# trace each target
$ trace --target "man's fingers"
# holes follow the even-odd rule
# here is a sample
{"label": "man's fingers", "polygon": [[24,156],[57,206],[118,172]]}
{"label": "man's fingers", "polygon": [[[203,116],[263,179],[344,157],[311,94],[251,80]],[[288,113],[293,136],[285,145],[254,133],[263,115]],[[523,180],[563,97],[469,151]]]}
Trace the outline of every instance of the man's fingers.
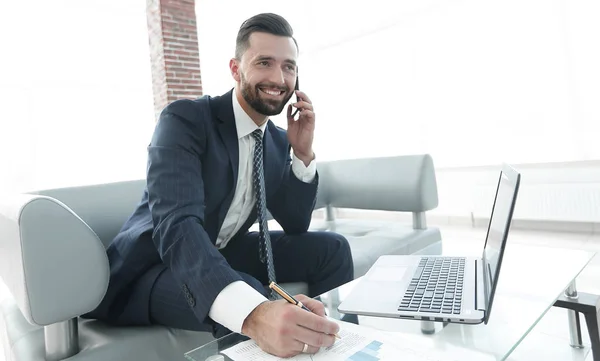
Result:
{"label": "man's fingers", "polygon": [[[300,341],[296,341],[296,345],[294,349],[296,354],[303,354],[301,353],[310,354],[316,354],[320,349],[320,348],[304,343]],[[306,349],[305,347],[306,344]]]}
{"label": "man's fingers", "polygon": [[314,346],[308,345],[306,351],[304,351],[304,343],[300,343],[300,353],[312,354],[316,354],[320,349],[320,348]]}
{"label": "man's fingers", "polygon": [[325,308],[322,302],[316,300],[308,297],[304,295],[298,295],[294,297],[301,302],[314,313],[320,316],[325,316]]}
{"label": "man's fingers", "polygon": [[295,93],[297,97],[306,102],[311,103],[313,103],[312,102],[308,96],[303,92],[299,90],[296,90]]}
{"label": "man's fingers", "polygon": [[292,332],[296,340],[308,345],[313,346],[317,348],[324,347],[328,347],[334,344],[335,338],[333,335],[329,335],[325,333],[317,332],[304,327],[296,326]]}
{"label": "man's fingers", "polygon": [[303,110],[299,112],[299,116],[296,122],[300,122],[301,125],[311,124],[314,125],[315,121],[315,116],[313,112],[309,110]]}
{"label": "man's fingers", "polygon": [[314,110],[313,105],[310,103],[303,101],[298,101],[300,102],[293,103],[292,106],[301,110]]}
{"label": "man's fingers", "polygon": [[298,321],[298,325],[302,326],[314,331],[331,335],[338,333],[339,329],[338,324],[314,313],[304,311],[304,315],[299,315]]}

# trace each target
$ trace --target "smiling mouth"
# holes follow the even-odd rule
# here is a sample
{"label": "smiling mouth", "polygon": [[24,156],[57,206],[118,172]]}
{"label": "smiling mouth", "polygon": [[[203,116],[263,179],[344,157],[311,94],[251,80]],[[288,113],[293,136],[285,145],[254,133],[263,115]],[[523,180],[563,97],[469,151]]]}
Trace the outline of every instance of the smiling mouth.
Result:
{"label": "smiling mouth", "polygon": [[262,92],[271,96],[280,96],[284,94],[285,92],[285,91],[277,89],[271,88],[261,87],[258,89]]}

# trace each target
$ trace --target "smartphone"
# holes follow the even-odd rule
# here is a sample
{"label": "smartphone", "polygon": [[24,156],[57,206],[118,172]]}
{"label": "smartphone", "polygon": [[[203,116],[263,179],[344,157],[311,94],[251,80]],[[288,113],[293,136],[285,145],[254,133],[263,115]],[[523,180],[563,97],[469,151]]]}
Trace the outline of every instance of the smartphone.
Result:
{"label": "smartphone", "polygon": [[[295,87],[295,90],[299,90],[299,80],[298,75],[297,75]],[[292,115],[293,119],[295,117],[299,110],[299,108],[296,108]],[[296,95],[297,102],[301,101],[300,100],[300,98]]]}

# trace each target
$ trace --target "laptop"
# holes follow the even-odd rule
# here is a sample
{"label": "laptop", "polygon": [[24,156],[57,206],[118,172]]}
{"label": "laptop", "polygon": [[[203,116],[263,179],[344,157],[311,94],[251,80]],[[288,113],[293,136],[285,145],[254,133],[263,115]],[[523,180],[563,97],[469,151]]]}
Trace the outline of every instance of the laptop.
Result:
{"label": "laptop", "polygon": [[509,165],[504,164],[500,173],[484,246],[481,257],[418,256],[389,255],[381,256],[340,305],[338,309],[341,313],[396,318],[470,324],[488,323],[493,300],[520,183],[521,174]]}

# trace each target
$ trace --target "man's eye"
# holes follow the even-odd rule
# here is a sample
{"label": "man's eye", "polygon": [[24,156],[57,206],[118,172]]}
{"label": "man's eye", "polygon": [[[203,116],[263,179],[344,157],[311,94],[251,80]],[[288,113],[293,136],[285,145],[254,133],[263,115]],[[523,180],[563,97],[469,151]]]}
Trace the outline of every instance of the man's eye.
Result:
{"label": "man's eye", "polygon": [[269,65],[268,61],[262,61],[258,63],[260,64],[258,65],[267,66]]}

